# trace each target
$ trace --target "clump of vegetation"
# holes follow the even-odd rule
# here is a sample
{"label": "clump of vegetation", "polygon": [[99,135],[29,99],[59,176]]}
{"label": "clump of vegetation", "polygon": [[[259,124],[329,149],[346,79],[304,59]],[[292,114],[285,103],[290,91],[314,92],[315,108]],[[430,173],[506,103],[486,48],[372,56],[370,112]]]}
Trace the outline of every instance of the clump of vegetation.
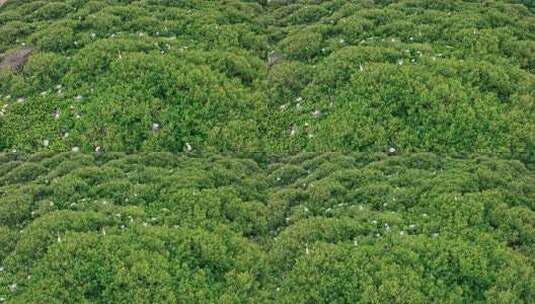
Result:
{"label": "clump of vegetation", "polygon": [[504,157],[527,159],[530,152],[535,150],[534,78],[535,16],[533,7],[521,1],[377,1],[184,1],[115,1],[101,2],[76,0],[59,2],[27,1],[8,1],[0,11],[0,53],[17,51],[23,43],[37,48],[21,73],[0,70],[0,98],[3,107],[0,119],[0,150],[37,151],[68,151],[74,148],[84,151],[162,151],[179,152],[188,150],[293,152],[300,151],[384,151],[391,147],[399,151],[470,152],[492,152]]}
{"label": "clump of vegetation", "polygon": [[323,1],[305,4],[305,1],[271,1],[270,23],[276,24],[274,38],[277,49],[285,55],[285,62],[273,67],[272,79],[268,82],[271,104],[278,106],[268,115],[271,128],[267,131],[271,146],[283,150],[333,151],[386,151],[388,146],[404,151],[435,151],[448,152],[471,151],[490,151],[520,158],[534,150],[534,131],[535,111],[533,107],[534,63],[532,55],[524,55],[534,44],[533,26],[534,12],[523,5],[502,2],[444,1],[433,3],[426,1]]}
{"label": "clump of vegetation", "polygon": [[389,156],[382,154],[305,153],[292,156],[278,155],[252,155],[245,157],[156,153],[128,155],[122,154],[45,153],[29,155],[1,154],[0,225],[0,296],[10,303],[49,302],[199,302],[351,302],[392,301],[405,303],[426,302],[440,299],[446,302],[532,302],[535,297],[534,255],[535,179],[522,163],[478,156],[458,159],[431,154],[414,154],[410,156]]}
{"label": "clump of vegetation", "polygon": [[36,151],[41,150],[68,151],[75,147],[83,151],[93,151],[97,148],[108,151],[185,151],[189,147],[234,150],[257,146],[255,123],[264,100],[260,90],[265,68],[262,57],[268,48],[264,27],[258,19],[263,12],[262,5],[237,1],[218,3],[211,1],[164,2],[160,1],[115,2],[101,3],[93,1],[68,1],[47,3],[39,1],[11,1],[0,9],[0,24],[4,33],[0,35],[0,53],[18,49],[21,44],[33,46],[37,48],[21,73],[0,70],[0,99],[3,107],[0,119],[0,150]]}

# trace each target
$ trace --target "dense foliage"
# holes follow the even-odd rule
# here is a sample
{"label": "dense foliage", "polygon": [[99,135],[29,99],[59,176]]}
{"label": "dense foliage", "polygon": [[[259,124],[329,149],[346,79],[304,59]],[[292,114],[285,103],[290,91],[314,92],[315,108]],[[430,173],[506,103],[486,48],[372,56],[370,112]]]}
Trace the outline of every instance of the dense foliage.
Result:
{"label": "dense foliage", "polygon": [[53,1],[9,0],[0,5],[0,303],[535,303],[535,6],[531,0],[74,0]]}
{"label": "dense foliage", "polygon": [[294,156],[254,155],[249,158],[218,155],[191,156],[161,153],[128,155],[122,154],[40,153],[24,157],[19,154],[2,154],[0,189],[0,258],[1,264],[0,295],[12,303],[312,303],[428,303],[438,299],[446,303],[532,303],[535,299],[535,177],[519,161],[505,161],[484,157],[458,159],[428,154],[415,154],[409,157],[364,154],[308,153]]}
{"label": "dense foliage", "polygon": [[0,98],[5,107],[0,118],[0,150],[34,151],[39,150],[69,151],[75,146],[86,152],[98,148],[108,151],[181,151],[189,149],[227,151],[383,151],[392,146],[399,151],[489,151],[521,159],[535,149],[535,14],[529,1],[463,1],[457,0],[349,1],[341,0],[319,1],[242,1],[238,0],[154,1],[150,0],[108,1],[69,0],[62,2],[10,0],[0,10],[0,52],[15,52],[22,44],[35,46],[36,50],[21,72],[0,71]]}

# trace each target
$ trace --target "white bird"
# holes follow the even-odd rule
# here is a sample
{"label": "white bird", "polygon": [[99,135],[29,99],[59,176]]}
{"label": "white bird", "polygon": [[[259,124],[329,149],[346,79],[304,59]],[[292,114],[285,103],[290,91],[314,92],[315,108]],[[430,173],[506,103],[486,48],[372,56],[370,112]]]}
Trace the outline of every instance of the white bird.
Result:
{"label": "white bird", "polygon": [[186,143],[186,150],[189,152],[193,151],[192,150],[192,146],[188,143]]}
{"label": "white bird", "polygon": [[296,133],[296,129],[293,125],[290,130],[290,136],[294,136]]}
{"label": "white bird", "polygon": [[75,101],[81,101],[82,97],[81,95],[77,95],[74,97]]}
{"label": "white bird", "polygon": [[76,146],[72,148],[72,152],[76,152],[75,153],[80,151],[80,148]]}
{"label": "white bird", "polygon": [[319,110],[317,110],[313,112],[314,119],[315,118],[319,118],[321,115],[321,111]]}
{"label": "white bird", "polygon": [[17,283],[12,283],[14,284],[10,284],[8,287],[10,291],[10,292],[14,293],[17,289]]}
{"label": "white bird", "polygon": [[152,130],[156,131],[157,130],[161,127],[160,126],[158,123],[152,123]]}
{"label": "white bird", "polygon": [[47,147],[49,146],[49,141],[50,140],[47,139],[43,140],[43,144],[46,148]]}

